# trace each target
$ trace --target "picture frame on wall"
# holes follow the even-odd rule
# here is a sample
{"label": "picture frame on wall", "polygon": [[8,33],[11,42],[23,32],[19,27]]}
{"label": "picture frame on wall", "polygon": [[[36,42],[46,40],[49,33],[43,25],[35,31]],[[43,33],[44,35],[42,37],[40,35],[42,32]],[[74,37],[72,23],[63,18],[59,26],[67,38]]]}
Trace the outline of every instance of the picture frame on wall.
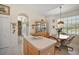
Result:
{"label": "picture frame on wall", "polygon": [[0,14],[6,15],[10,15],[10,7],[5,5],[0,4]]}

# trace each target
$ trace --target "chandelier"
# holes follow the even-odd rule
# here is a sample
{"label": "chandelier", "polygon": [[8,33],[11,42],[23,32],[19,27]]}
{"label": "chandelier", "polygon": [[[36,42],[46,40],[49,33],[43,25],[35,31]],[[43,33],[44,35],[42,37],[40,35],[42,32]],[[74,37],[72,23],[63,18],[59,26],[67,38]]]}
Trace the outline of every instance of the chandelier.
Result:
{"label": "chandelier", "polygon": [[57,23],[58,28],[63,28],[64,26],[64,22],[61,18],[62,14],[61,16],[61,9],[62,7],[60,5],[59,9],[60,7],[60,18]]}

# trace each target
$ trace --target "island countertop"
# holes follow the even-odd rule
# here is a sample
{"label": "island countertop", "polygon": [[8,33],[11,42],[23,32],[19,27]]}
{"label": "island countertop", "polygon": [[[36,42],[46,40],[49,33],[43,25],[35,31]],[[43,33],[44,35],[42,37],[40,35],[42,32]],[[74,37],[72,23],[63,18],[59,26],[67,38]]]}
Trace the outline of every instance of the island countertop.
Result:
{"label": "island countertop", "polygon": [[40,36],[35,36],[37,37],[33,36],[29,36],[25,38],[27,39],[26,40],[30,43],[36,48],[39,50],[41,50],[55,44],[56,42],[57,44],[56,40],[51,40],[51,39]]}

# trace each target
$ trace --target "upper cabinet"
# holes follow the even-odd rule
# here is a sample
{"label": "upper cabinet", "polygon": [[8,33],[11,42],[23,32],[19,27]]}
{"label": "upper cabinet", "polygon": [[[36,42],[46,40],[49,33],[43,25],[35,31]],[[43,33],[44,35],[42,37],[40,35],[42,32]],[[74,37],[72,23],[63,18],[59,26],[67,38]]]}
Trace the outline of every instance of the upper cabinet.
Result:
{"label": "upper cabinet", "polygon": [[35,22],[35,26],[36,32],[47,32],[47,22],[42,19],[40,20],[42,21],[37,21]]}
{"label": "upper cabinet", "polygon": [[32,31],[33,29],[32,33],[33,31],[32,35],[45,36],[47,36],[48,32],[48,25],[47,20],[46,20],[40,19],[42,20],[35,21],[32,25]]}

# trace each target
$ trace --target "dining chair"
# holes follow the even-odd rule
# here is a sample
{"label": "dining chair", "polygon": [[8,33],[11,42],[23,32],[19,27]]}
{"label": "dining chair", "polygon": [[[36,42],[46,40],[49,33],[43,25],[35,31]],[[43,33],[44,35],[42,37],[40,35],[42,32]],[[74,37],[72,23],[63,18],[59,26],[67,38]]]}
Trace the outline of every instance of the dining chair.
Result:
{"label": "dining chair", "polygon": [[75,37],[76,36],[72,35],[66,40],[64,40],[63,44],[64,42],[63,47],[64,48],[68,51],[70,50],[73,51],[73,47],[69,46],[69,45]]}

